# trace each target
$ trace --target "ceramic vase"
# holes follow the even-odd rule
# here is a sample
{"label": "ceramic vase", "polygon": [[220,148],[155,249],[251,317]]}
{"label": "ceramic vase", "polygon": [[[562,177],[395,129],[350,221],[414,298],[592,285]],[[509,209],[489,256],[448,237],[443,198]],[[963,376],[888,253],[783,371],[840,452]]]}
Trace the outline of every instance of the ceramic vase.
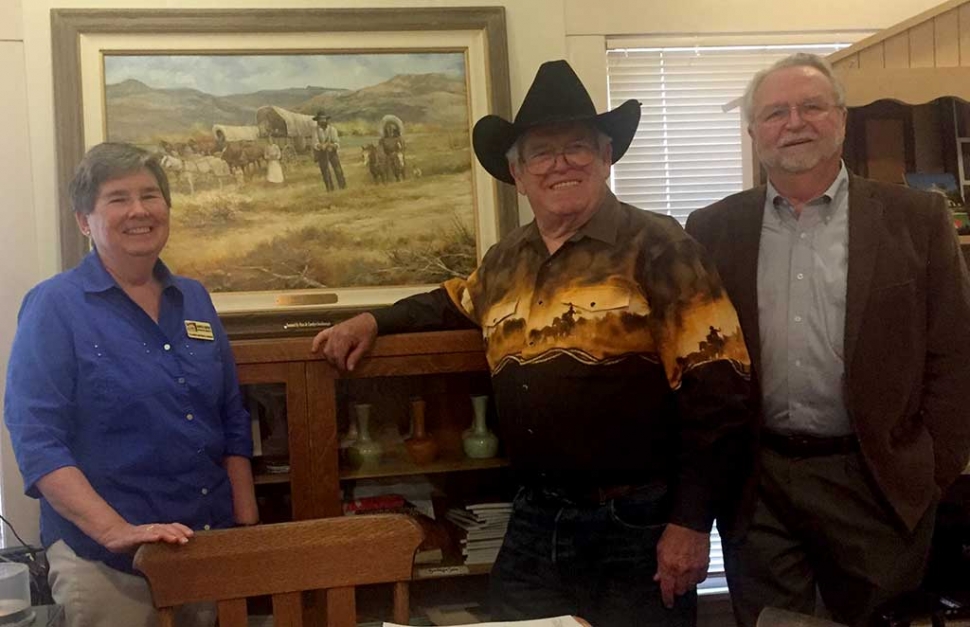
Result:
{"label": "ceramic vase", "polygon": [[412,436],[405,443],[408,454],[412,461],[419,466],[431,463],[438,457],[438,446],[434,439],[426,432],[425,419],[426,402],[422,399],[415,399],[410,402]]}
{"label": "ceramic vase", "polygon": [[349,456],[350,449],[356,442],[359,436],[358,425],[358,421],[356,415],[349,417],[349,423],[347,431],[344,436],[340,439],[338,453],[341,460],[345,463],[350,463]]}
{"label": "ceramic vase", "polygon": [[488,400],[488,396],[471,396],[474,416],[472,427],[463,434],[463,446],[466,456],[470,458],[481,459],[494,457],[498,449],[498,437],[489,430],[486,423]]}
{"label": "ceramic vase", "polygon": [[370,434],[369,427],[371,404],[356,404],[355,409],[358,435],[355,442],[348,448],[348,460],[351,466],[355,467],[370,466],[378,464],[383,452],[381,444],[373,440]]}

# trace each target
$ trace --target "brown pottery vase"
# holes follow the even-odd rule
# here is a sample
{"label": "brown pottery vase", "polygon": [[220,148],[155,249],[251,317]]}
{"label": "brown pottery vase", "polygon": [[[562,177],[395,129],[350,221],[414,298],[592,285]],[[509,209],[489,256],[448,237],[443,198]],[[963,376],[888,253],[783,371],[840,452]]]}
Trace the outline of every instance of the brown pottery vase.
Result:
{"label": "brown pottery vase", "polygon": [[434,439],[425,430],[425,414],[426,404],[423,399],[413,399],[411,403],[412,437],[406,440],[405,444],[409,456],[416,465],[425,465],[431,463],[438,457],[438,446]]}

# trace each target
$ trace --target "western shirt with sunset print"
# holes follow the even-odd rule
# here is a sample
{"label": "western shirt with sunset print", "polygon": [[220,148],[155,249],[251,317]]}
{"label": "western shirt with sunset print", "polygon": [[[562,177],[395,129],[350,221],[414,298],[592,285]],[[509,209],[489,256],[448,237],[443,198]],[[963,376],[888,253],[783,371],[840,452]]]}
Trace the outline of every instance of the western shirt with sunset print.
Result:
{"label": "western shirt with sunset print", "polygon": [[381,333],[478,326],[483,330],[502,442],[523,482],[575,489],[665,481],[669,487],[672,522],[699,530],[709,530],[726,482],[736,465],[746,466],[752,420],[749,359],[735,311],[716,272],[699,245],[673,219],[629,206],[608,193],[594,217],[551,256],[534,222],[517,229],[488,251],[479,267],[466,279],[451,279],[437,290],[408,298],[375,313]]}

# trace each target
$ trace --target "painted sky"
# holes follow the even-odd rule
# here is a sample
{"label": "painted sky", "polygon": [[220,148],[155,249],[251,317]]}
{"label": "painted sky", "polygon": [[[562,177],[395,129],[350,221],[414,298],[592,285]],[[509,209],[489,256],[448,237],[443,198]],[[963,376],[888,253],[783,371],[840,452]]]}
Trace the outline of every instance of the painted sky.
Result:
{"label": "painted sky", "polygon": [[464,55],[460,53],[424,53],[420,54],[337,54],[267,55],[105,55],[105,81],[109,86],[133,78],[156,89],[177,88],[191,88],[216,96],[251,93],[255,91],[307,87],[343,88],[354,90],[380,83],[400,74],[444,73],[459,77],[464,76]]}

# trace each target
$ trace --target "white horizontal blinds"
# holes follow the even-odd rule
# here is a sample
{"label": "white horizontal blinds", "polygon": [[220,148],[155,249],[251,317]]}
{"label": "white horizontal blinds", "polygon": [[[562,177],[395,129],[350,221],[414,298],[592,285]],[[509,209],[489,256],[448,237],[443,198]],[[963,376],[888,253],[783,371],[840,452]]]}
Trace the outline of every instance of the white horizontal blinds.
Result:
{"label": "white horizontal blinds", "polygon": [[637,48],[612,49],[607,52],[610,109],[633,97],[642,103],[642,115],[638,131],[628,152],[613,169],[613,189],[619,198],[641,208],[673,216],[683,223],[691,212],[743,189],[740,110],[736,107],[726,113],[721,109],[725,104],[741,95],[753,74],[777,60],[798,51],[810,51],[824,56],[848,44],[798,45]]}

